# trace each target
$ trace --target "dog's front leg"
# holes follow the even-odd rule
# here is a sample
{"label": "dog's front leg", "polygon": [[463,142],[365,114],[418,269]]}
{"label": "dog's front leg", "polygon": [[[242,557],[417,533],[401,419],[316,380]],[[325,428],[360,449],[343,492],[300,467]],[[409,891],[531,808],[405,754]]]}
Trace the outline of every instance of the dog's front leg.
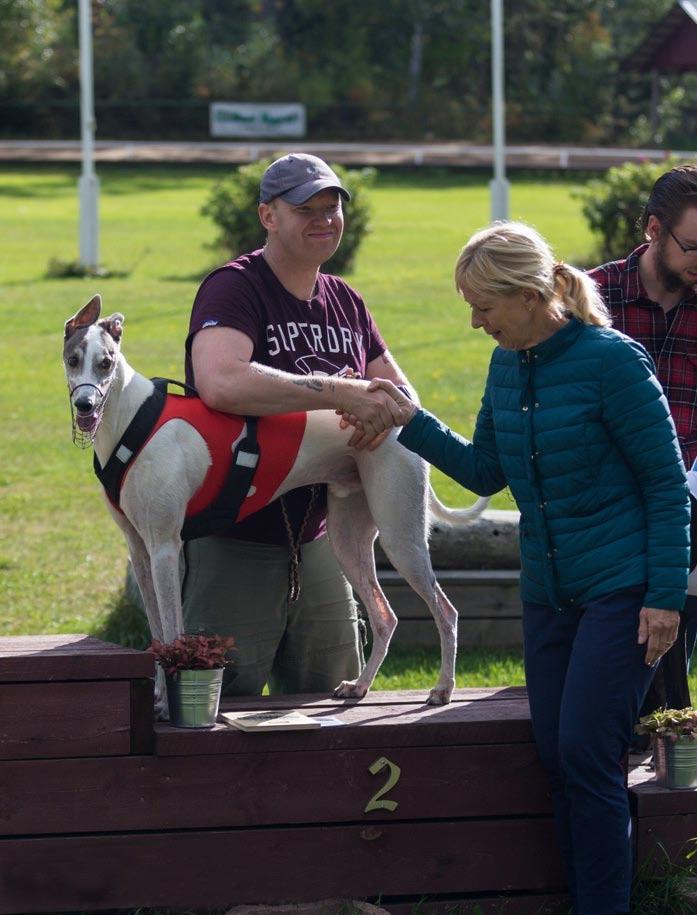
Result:
{"label": "dog's front leg", "polygon": [[179,564],[179,556],[181,549],[181,539],[177,536],[162,542],[149,545],[150,570],[159,609],[164,642],[168,643],[173,641],[183,634],[184,628],[181,598],[181,586]]}
{"label": "dog's front leg", "polygon": [[[164,631],[151,571],[151,562],[145,544],[135,528],[122,513],[118,512],[107,502],[111,513],[124,535],[128,546],[134,576],[142,597],[151,637],[160,641],[164,641]],[[156,664],[155,691],[154,701],[156,718],[161,719],[168,719],[168,707],[164,672],[160,666]]]}

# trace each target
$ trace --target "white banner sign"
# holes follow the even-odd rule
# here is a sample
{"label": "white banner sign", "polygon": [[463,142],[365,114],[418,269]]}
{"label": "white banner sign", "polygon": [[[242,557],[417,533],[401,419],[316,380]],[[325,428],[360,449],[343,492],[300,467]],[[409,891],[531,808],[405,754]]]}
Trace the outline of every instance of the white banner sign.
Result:
{"label": "white banner sign", "polygon": [[262,104],[244,103],[216,102],[210,104],[210,132],[212,136],[245,137],[259,137],[284,136],[301,137],[305,135],[306,125],[305,106],[297,103]]}

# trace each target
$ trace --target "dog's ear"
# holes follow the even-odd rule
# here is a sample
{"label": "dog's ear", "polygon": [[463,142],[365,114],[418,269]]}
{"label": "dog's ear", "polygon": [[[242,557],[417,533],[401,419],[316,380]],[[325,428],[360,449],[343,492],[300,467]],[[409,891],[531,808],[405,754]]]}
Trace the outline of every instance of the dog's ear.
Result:
{"label": "dog's ear", "polygon": [[66,340],[78,330],[92,325],[98,320],[101,310],[101,296],[97,293],[85,306],[72,317],[65,322],[64,329],[64,339]]}
{"label": "dog's ear", "polygon": [[123,331],[123,326],[125,319],[121,313],[115,313],[102,321],[100,323],[113,338],[116,342],[120,342]]}

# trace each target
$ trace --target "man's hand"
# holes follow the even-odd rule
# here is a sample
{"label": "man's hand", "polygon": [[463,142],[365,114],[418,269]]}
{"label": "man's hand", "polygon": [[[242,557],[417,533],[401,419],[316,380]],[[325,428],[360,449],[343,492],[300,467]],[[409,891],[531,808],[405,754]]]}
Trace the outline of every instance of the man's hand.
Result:
{"label": "man's hand", "polygon": [[638,645],[647,644],[645,663],[651,667],[655,667],[665,653],[674,643],[677,637],[680,619],[680,612],[643,607],[640,612],[640,619],[638,637]]}
{"label": "man's hand", "polygon": [[335,411],[342,416],[342,424],[355,426],[364,446],[383,433],[390,430],[393,426],[401,424],[401,412],[393,398],[377,387],[373,388],[373,382],[343,379],[336,389],[338,403]]}

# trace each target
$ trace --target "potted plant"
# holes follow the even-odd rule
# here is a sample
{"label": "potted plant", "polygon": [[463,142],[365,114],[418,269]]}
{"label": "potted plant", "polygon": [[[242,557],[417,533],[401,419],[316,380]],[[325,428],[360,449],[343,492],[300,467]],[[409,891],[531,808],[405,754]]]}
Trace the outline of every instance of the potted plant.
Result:
{"label": "potted plant", "polygon": [[665,787],[673,789],[684,789],[697,787],[697,710],[691,706],[681,709],[660,709],[641,718],[634,730],[639,734],[651,734],[654,747],[654,759],[657,781]]}
{"label": "potted plant", "polygon": [[232,663],[229,656],[234,644],[234,638],[227,636],[197,634],[193,635],[182,635],[168,645],[153,639],[150,649],[164,672],[166,683],[170,723],[176,727],[199,728],[215,726],[219,706],[224,668]]}

